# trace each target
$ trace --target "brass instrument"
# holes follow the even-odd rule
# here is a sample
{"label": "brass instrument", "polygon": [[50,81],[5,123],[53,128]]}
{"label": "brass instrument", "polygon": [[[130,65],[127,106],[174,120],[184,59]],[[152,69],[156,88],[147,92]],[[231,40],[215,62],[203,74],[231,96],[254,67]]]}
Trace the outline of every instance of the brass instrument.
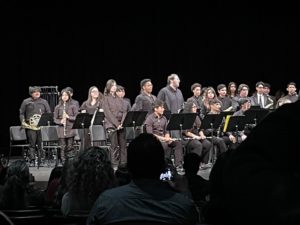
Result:
{"label": "brass instrument", "polygon": [[40,130],[40,127],[38,127],[39,119],[40,121],[41,115],[39,114],[35,114],[29,118],[29,123],[28,123],[24,120],[23,120],[21,125],[22,127],[22,128],[34,130]]}
{"label": "brass instrument", "polygon": [[67,121],[66,112],[66,102],[64,102],[63,105],[63,120],[64,132],[64,136],[66,136],[66,119]]}
{"label": "brass instrument", "polygon": [[268,96],[268,100],[272,103],[270,103],[263,108],[268,109],[272,109],[274,106],[274,101],[272,100],[273,99]]}
{"label": "brass instrument", "polygon": [[226,109],[222,111],[228,112],[226,111],[232,111],[233,109],[233,107],[231,106]]}

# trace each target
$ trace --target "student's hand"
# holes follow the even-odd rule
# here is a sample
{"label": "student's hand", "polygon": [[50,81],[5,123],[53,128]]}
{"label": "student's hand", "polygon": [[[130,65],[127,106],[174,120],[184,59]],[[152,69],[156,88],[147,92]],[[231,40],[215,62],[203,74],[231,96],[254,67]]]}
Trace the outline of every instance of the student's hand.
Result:
{"label": "student's hand", "polygon": [[243,142],[247,137],[247,136],[243,134],[241,137]]}
{"label": "student's hand", "polygon": [[237,141],[235,136],[231,135],[229,135],[229,138],[232,143],[236,143]]}

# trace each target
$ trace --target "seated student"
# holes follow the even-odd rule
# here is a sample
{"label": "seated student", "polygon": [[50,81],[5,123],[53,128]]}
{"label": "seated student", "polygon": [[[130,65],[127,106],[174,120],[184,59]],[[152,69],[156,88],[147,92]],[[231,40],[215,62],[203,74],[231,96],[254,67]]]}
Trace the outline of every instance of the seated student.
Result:
{"label": "seated student", "polygon": [[183,163],[183,152],[182,143],[172,138],[171,138],[169,133],[166,129],[167,125],[167,120],[165,116],[163,114],[165,109],[164,108],[164,102],[160,100],[155,100],[154,105],[154,112],[147,117],[145,123],[144,123],[146,127],[146,132],[154,135],[160,140],[165,151],[165,157],[169,159],[171,158],[172,152],[173,151],[174,151],[175,159],[175,165],[178,169],[182,167]]}
{"label": "seated student", "polygon": [[[221,130],[221,126],[222,126],[221,124],[219,129],[212,129],[210,128],[202,130],[206,137],[211,137],[213,133],[213,137],[211,139],[212,143],[217,146],[218,151],[217,155],[218,155],[226,151],[227,151],[227,146],[224,139],[221,136],[219,131],[217,130]],[[217,99],[212,99],[208,102],[210,110],[208,113],[208,115],[217,115],[221,113],[221,102]]]}
{"label": "seated student", "polygon": [[[196,153],[200,158],[201,156],[201,166],[204,167],[208,167],[209,156],[209,152],[212,146],[211,142],[207,140],[205,135],[204,135],[203,131],[199,131],[201,125],[201,121],[199,116],[197,115],[192,128],[189,130],[185,130],[182,134],[186,137],[193,138],[190,140],[186,141],[185,146],[186,144],[186,149],[187,153]],[[189,102],[185,104],[183,113],[195,113],[197,112],[197,108],[196,104],[192,102]]]}
{"label": "seated student", "polygon": [[[246,139],[249,132],[250,131],[241,130],[243,131],[231,132],[226,132],[225,138],[224,139],[226,142],[230,147],[230,149],[234,149],[238,147],[240,143]],[[249,110],[250,106],[251,106],[250,101],[248,98],[240,98],[239,101],[239,108],[241,108],[232,115],[235,116],[244,116],[246,111]]]}
{"label": "seated student", "polygon": [[95,225],[106,224],[125,221],[133,221],[162,222],[168,224],[196,224],[198,221],[198,214],[193,201],[185,195],[176,192],[169,186],[168,182],[161,181],[159,178],[165,167],[164,150],[159,140],[152,134],[142,133],[129,144],[127,157],[128,169],[132,177],[132,181],[126,185],[105,191],[98,198],[91,211],[87,221],[87,225]]}
{"label": "seated student", "polygon": [[[238,149],[232,151],[223,163],[216,185],[221,186],[222,192],[217,193],[221,195],[222,201],[214,201],[215,207],[223,205],[222,209],[226,209],[226,216],[218,215],[219,224],[236,224],[251,225],[256,224],[263,225],[267,224],[276,225],[280,225],[284,224],[295,225],[300,223],[300,175],[300,166],[299,162],[300,154],[299,148],[294,146],[299,146],[299,135],[298,128],[300,125],[300,101],[293,103],[284,105],[269,115],[257,126],[253,129],[244,142],[240,145]],[[273,142],[279,139],[283,141]],[[206,221],[206,223],[211,223],[211,221]]]}

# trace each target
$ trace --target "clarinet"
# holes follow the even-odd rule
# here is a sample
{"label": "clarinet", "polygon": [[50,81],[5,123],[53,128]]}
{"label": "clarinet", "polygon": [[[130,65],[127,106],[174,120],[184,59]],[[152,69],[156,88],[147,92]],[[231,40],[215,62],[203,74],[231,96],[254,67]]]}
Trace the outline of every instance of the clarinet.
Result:
{"label": "clarinet", "polygon": [[66,113],[66,102],[64,102],[63,105],[63,116],[64,124],[63,122],[64,130],[64,136],[66,136],[66,115],[65,117]]}

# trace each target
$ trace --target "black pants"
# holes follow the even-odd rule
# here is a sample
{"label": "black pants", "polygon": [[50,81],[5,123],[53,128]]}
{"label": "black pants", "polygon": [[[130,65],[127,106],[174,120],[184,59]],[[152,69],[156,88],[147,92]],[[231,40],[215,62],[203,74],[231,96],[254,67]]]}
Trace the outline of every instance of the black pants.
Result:
{"label": "black pants", "polygon": [[26,129],[26,132],[29,145],[29,157],[30,161],[36,160],[35,159],[35,152],[37,149],[37,155],[39,160],[43,159],[44,157],[43,151],[41,147],[42,140],[41,136],[41,132],[40,130],[36,130]]}
{"label": "black pants", "polygon": [[69,157],[69,155],[71,155],[73,150],[74,150],[73,144],[74,142],[74,137],[69,137],[67,138],[60,138],[60,143],[61,149],[60,153],[59,158],[63,161]]}
{"label": "black pants", "polygon": [[192,153],[194,153],[200,156],[201,158],[201,162],[206,163],[208,163],[209,159],[209,154],[212,144],[206,139],[202,140],[189,140],[186,144],[186,148],[187,154]]}
{"label": "black pants", "polygon": [[127,163],[127,159],[126,142],[125,131],[124,129],[118,130],[114,130],[108,129],[108,136],[111,143],[110,148],[111,162],[113,167],[115,168],[122,164],[123,164]]}
{"label": "black pants", "polygon": [[169,144],[165,142],[161,142],[164,149],[165,154],[165,158],[170,159],[171,157],[171,153],[172,155],[174,151],[175,159],[175,166],[178,166],[182,164],[183,160],[183,152],[182,143],[179,141],[174,141]]}

